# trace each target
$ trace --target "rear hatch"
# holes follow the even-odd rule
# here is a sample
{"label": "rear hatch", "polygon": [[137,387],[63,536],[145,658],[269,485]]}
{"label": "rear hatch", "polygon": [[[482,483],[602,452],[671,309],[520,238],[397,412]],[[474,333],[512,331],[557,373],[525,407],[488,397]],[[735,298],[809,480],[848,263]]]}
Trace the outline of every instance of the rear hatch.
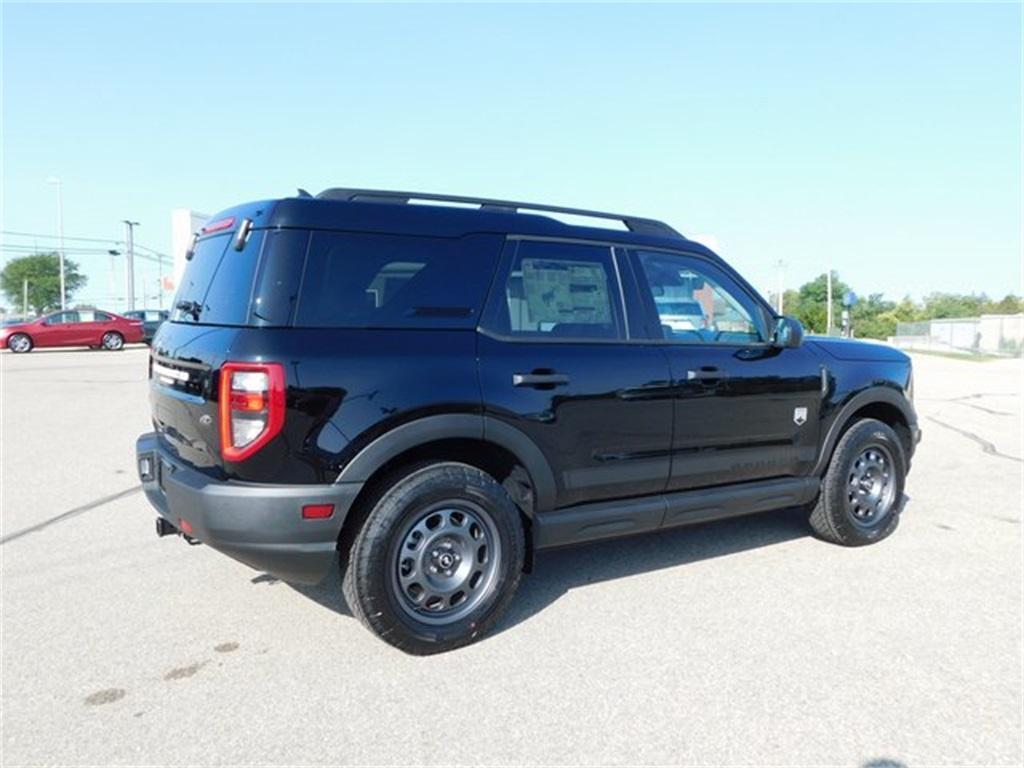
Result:
{"label": "rear hatch", "polygon": [[[221,440],[222,422],[219,407],[219,370],[230,357],[238,335],[250,326],[273,324],[252,313],[254,289],[268,232],[256,226],[271,206],[234,209],[218,216],[206,226],[194,243],[173,305],[169,322],[163,322],[153,341],[150,362],[150,393],[152,416],[156,431],[182,460],[198,468],[226,475]],[[281,275],[271,275],[271,279],[281,282]]]}

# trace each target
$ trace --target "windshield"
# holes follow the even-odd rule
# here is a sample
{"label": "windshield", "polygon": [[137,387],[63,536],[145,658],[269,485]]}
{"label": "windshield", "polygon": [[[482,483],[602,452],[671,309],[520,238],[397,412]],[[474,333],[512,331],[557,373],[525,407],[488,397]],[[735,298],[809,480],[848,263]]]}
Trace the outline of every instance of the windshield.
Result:
{"label": "windshield", "polygon": [[230,233],[201,239],[196,245],[191,259],[187,263],[180,287],[173,303],[172,321],[179,322],[224,325],[245,325],[248,319],[253,278],[263,239],[263,232],[255,231],[250,236],[243,250],[237,252],[230,244],[233,238]]}

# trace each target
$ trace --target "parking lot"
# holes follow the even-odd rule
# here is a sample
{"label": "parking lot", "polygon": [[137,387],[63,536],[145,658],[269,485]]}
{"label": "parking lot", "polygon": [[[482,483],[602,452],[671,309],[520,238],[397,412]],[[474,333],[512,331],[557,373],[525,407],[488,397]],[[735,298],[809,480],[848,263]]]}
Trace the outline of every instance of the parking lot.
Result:
{"label": "parking lot", "polygon": [[916,356],[917,403],[924,435],[907,488],[909,499],[898,533],[878,546],[849,550],[816,541],[794,510],[541,555],[497,632],[474,646],[439,657],[411,658],[376,640],[348,615],[336,578],[316,587],[292,587],[205,548],[154,536],[153,517],[133,474],[134,439],[148,427],[145,348],[115,353],[55,350],[2,356],[2,764],[248,765],[287,764],[452,764],[1008,765],[1022,762],[1021,361],[975,362]]}

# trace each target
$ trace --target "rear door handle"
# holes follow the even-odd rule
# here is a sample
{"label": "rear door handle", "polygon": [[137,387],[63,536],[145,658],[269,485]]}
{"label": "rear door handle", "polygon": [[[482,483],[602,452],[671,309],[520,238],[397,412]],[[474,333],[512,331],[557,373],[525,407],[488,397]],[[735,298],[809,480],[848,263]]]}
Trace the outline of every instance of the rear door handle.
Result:
{"label": "rear door handle", "polygon": [[712,367],[703,367],[700,369],[687,371],[687,381],[700,380],[718,380],[728,378],[728,373]]}
{"label": "rear door handle", "polygon": [[526,373],[514,373],[512,377],[513,386],[521,387],[556,386],[569,384],[569,375],[553,373],[548,374]]}

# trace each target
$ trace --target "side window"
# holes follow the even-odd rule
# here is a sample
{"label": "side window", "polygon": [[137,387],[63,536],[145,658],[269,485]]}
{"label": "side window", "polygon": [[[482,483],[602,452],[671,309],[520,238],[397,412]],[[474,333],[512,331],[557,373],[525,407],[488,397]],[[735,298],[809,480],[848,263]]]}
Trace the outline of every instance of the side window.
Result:
{"label": "side window", "polygon": [[316,232],[311,239],[296,314],[295,325],[311,327],[362,328],[474,328],[480,314],[499,253],[500,241],[495,235],[472,235],[456,239],[428,237]]}
{"label": "side window", "polygon": [[716,269],[698,259],[670,253],[638,251],[637,257],[659,319],[664,339],[688,343],[746,344],[763,342],[765,338],[756,319],[759,315],[753,300]]}
{"label": "side window", "polygon": [[94,313],[95,317],[95,321],[100,322],[109,322],[113,320],[113,317],[107,313],[100,311]]}
{"label": "side window", "polygon": [[75,323],[79,322],[79,313],[76,311],[67,311],[52,315],[47,320],[47,325],[58,325]]}
{"label": "side window", "polygon": [[519,242],[499,295],[493,301],[485,327],[499,334],[521,337],[625,339],[619,284],[611,252],[608,247],[523,240]]}

